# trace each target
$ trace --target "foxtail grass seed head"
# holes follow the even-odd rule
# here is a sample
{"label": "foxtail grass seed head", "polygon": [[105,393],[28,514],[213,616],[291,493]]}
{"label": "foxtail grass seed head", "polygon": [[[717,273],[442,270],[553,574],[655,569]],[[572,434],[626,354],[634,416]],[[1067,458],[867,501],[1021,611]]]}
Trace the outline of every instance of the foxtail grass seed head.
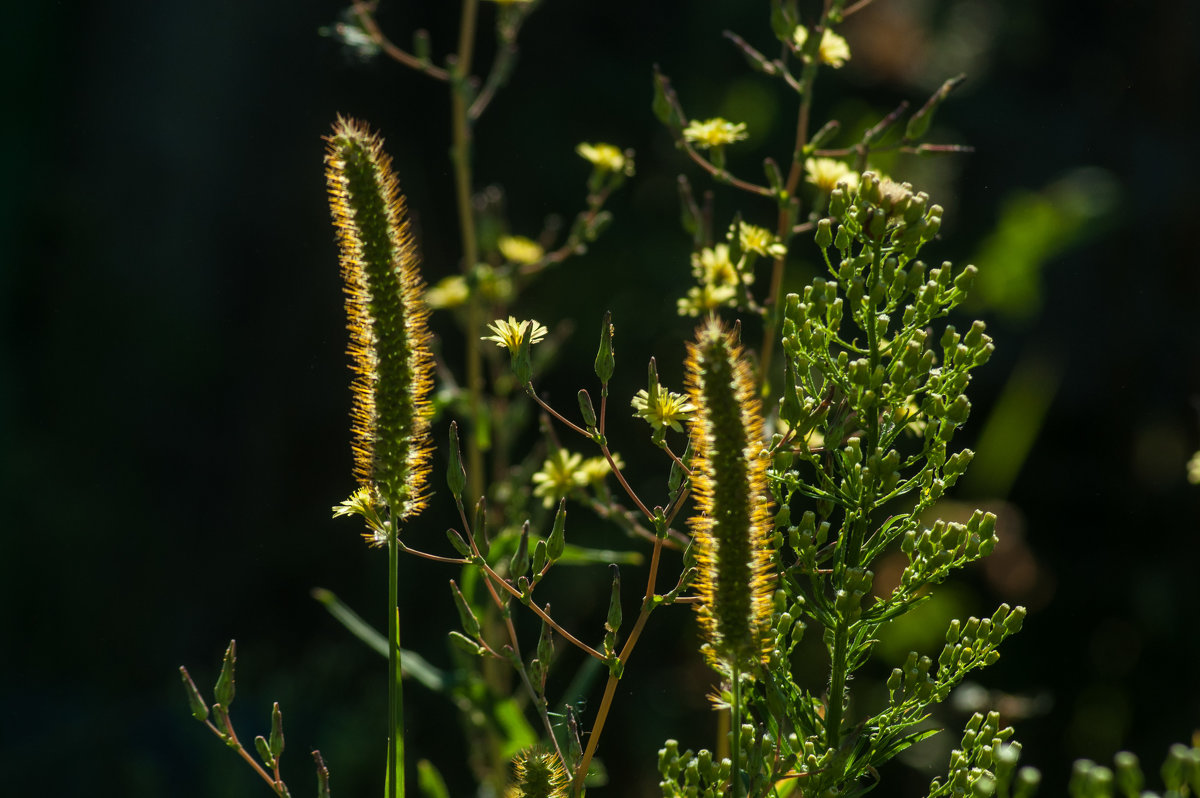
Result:
{"label": "foxtail grass seed head", "polygon": [[[397,522],[413,516],[425,507],[430,464],[429,405],[433,363],[429,348],[428,309],[422,298],[426,288],[418,272],[418,259],[405,216],[405,204],[380,137],[358,121],[339,117],[326,141],[326,173],[331,209],[339,245],[354,379],[352,384],[355,475],[366,495],[377,496]],[[382,542],[376,529],[373,541]]]}
{"label": "foxtail grass seed head", "polygon": [[699,570],[696,587],[700,602],[697,606],[706,643],[705,654],[714,668],[748,670],[768,659],[773,582],[767,543],[771,524],[771,499],[766,476],[768,462],[764,455],[761,405],[751,371],[736,334],[711,318],[697,330],[695,342],[689,343],[686,381],[690,402],[696,409],[691,420],[692,480],[698,513],[690,519]]}

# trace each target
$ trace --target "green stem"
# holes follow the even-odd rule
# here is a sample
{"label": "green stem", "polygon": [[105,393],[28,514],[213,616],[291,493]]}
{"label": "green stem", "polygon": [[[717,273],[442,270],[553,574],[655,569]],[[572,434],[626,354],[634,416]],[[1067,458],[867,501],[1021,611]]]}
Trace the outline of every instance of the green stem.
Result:
{"label": "green stem", "polygon": [[[788,206],[795,198],[804,171],[805,149],[808,144],[814,82],[819,68],[816,60],[802,68],[799,91],[801,99],[797,120],[793,154],[785,186],[785,196],[780,202],[777,226],[777,237],[788,245],[792,236],[792,221]],[[787,255],[775,258],[769,292],[763,304],[766,310],[763,343],[760,349],[760,383],[764,388],[764,398],[768,395],[769,383],[766,377],[770,370],[774,344],[781,322],[782,309],[779,304],[783,283]],[[829,0],[825,0],[820,26],[827,26],[832,5]]]}
{"label": "green stem", "polygon": [[[607,718],[620,679],[610,671],[604,693],[591,730],[585,750],[577,767],[572,781],[570,794],[572,798],[580,798],[585,780]],[[656,605],[654,600],[657,576],[663,539],[656,537],[643,602],[634,626],[619,655],[622,668],[628,663],[629,659],[650,614]]]}
{"label": "green stem", "polygon": [[389,674],[388,678],[389,734],[387,776],[387,798],[403,798],[405,793],[402,677],[399,630],[398,581],[399,549],[397,529],[393,526],[388,544],[389,558]]}
{"label": "green stem", "polygon": [[743,793],[740,766],[741,751],[740,746],[741,724],[741,708],[740,670],[735,663],[732,669],[732,673],[731,742],[731,776],[732,798],[742,798]]}
{"label": "green stem", "polygon": [[[456,59],[450,78],[452,113],[452,138],[451,159],[453,166],[457,208],[460,225],[464,272],[472,274],[478,260],[478,246],[471,202],[472,168],[471,148],[472,132],[467,91],[472,63],[479,0],[464,0]],[[468,497],[472,503],[483,494],[484,476],[481,435],[484,423],[483,374],[479,332],[484,322],[482,303],[478,291],[472,291],[467,306],[466,353],[466,373],[472,432],[467,438]]]}
{"label": "green stem", "polygon": [[847,657],[849,622],[845,619],[839,618],[835,631],[834,651],[832,659],[831,674],[826,720],[826,742],[827,748],[835,750],[839,747],[840,741],[847,674]]}

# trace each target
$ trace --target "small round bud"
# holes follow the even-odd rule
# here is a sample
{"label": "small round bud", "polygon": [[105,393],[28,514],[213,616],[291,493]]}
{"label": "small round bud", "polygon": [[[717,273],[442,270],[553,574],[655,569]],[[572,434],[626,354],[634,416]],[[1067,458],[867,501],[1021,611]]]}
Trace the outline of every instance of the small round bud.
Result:
{"label": "small round bud", "polygon": [[830,247],[833,242],[832,223],[832,219],[821,219],[817,224],[815,236],[815,241],[818,246],[824,249]]}

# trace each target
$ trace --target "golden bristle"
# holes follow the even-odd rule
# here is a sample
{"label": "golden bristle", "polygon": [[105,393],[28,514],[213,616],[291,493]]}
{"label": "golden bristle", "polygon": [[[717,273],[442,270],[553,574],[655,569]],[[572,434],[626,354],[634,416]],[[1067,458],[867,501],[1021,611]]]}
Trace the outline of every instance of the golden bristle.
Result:
{"label": "golden bristle", "polygon": [[338,239],[350,338],[353,404],[351,411],[355,476],[363,487],[375,487],[398,521],[416,514],[425,506],[431,448],[429,424],[433,360],[429,349],[428,310],[423,300],[425,285],[418,272],[418,260],[406,219],[404,201],[381,139],[360,122],[339,117],[326,141],[326,173],[331,209]]}
{"label": "golden bristle", "polygon": [[697,607],[706,644],[705,653],[713,667],[744,670],[766,661],[770,648],[769,631],[774,578],[768,548],[771,497],[767,486],[767,460],[761,456],[763,429],[761,406],[753,376],[735,330],[728,330],[712,317],[697,329],[696,340],[688,345],[686,385],[691,403],[697,408],[690,425],[693,451],[692,490],[699,512],[689,520],[697,551],[698,575],[696,586],[700,601]]}

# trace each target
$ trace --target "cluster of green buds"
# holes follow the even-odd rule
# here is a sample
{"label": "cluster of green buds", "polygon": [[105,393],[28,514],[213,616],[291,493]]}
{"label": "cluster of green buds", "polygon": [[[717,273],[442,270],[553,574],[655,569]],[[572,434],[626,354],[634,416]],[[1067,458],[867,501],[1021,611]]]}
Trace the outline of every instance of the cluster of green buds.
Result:
{"label": "cluster of green buds", "polygon": [[[1075,761],[1067,791],[1072,798],[1152,798],[1183,798],[1190,795],[1200,795],[1200,746],[1194,743],[1191,747],[1181,744],[1171,745],[1160,770],[1165,792],[1159,793],[1146,789],[1146,779],[1137,755],[1127,751],[1116,752],[1111,768],[1086,759]],[[1033,798],[1041,782],[1040,773],[1033,767],[1017,767],[1021,750],[1019,743],[991,746],[992,778],[980,778],[971,783],[974,794],[1002,798]],[[931,791],[930,796],[966,794],[947,790],[950,784],[939,784],[940,792]],[[951,779],[955,776],[955,756],[961,760],[962,751],[952,753]],[[988,729],[981,729],[971,743],[978,747],[979,734],[986,734]],[[964,750],[968,738],[964,734]]]}
{"label": "cluster of green buds", "polygon": [[660,787],[665,798],[722,798],[726,793],[725,785],[731,774],[731,761],[727,758],[716,760],[710,750],[702,749],[696,753],[689,749],[680,754],[678,741],[670,738],[658,752],[658,768],[661,776]]}
{"label": "cluster of green buds", "polygon": [[802,638],[807,627],[803,620],[804,600],[802,596],[789,594],[787,590],[779,589],[774,592],[770,635],[776,641],[769,655],[770,659],[768,665],[773,668],[782,665],[789,657]]}
{"label": "cluster of green buds", "polygon": [[[1129,752],[1119,752],[1114,757],[1114,765],[1112,769],[1085,759],[1075,763],[1068,790],[1073,798],[1113,798],[1117,795],[1133,798],[1158,798],[1158,794],[1144,789],[1145,779],[1137,756]],[[1200,747],[1175,744],[1169,749],[1161,770],[1166,796],[1200,795]]]}
{"label": "cluster of green buds", "polygon": [[922,531],[910,530],[901,538],[901,550],[910,560],[901,577],[901,589],[915,588],[922,585],[940,583],[952,570],[991,554],[998,541],[995,515],[976,510],[966,524],[938,520]]}
{"label": "cluster of green buds", "polygon": [[978,796],[982,798],[995,794],[998,778],[997,770],[1003,769],[1008,777],[1014,753],[1019,753],[1019,743],[1008,744],[1014,733],[1011,727],[1000,728],[999,713],[990,711],[986,717],[978,713],[973,714],[966,725],[959,747],[951,752],[947,779],[936,778],[931,781],[929,793],[930,798],[942,796]]}
{"label": "cluster of green buds", "polygon": [[[972,370],[988,361],[994,348],[982,322],[975,321],[964,334],[949,324],[936,333],[932,325],[962,302],[977,272],[972,265],[956,271],[949,263],[930,269],[914,256],[937,233],[942,211],[924,193],[866,172],[856,184],[841,183],[830,193],[830,217],[819,221],[816,234],[831,279],[817,278],[800,293],[786,296],[781,327],[785,364],[779,415],[793,444],[788,460],[775,468],[787,490],[779,494],[781,506],[796,489],[816,500],[822,517],[836,506],[868,512],[907,493],[918,492],[914,514],[933,505],[964,472],[974,453],[967,450],[952,454],[948,448],[956,431],[968,420],[971,406],[966,394]],[[813,542],[801,537],[797,551],[803,569],[811,573],[818,564]],[[817,471],[816,479],[797,480],[793,477],[791,455],[805,459]],[[898,440],[903,433],[924,437],[919,455],[904,457]],[[873,542],[883,545],[915,527],[895,524]],[[971,559],[989,551],[990,530],[975,549],[967,545]],[[956,557],[933,568],[962,564]]]}
{"label": "cluster of green buds", "polygon": [[1026,614],[1025,608],[1001,604],[990,618],[981,619],[971,616],[965,623],[955,619],[949,624],[943,649],[936,662],[929,657],[910,652],[903,666],[894,669],[886,682],[891,704],[898,707],[908,704],[918,708],[946,698],[952,689],[969,671],[994,664],[1000,657],[998,648],[1007,637],[1020,631]]}

